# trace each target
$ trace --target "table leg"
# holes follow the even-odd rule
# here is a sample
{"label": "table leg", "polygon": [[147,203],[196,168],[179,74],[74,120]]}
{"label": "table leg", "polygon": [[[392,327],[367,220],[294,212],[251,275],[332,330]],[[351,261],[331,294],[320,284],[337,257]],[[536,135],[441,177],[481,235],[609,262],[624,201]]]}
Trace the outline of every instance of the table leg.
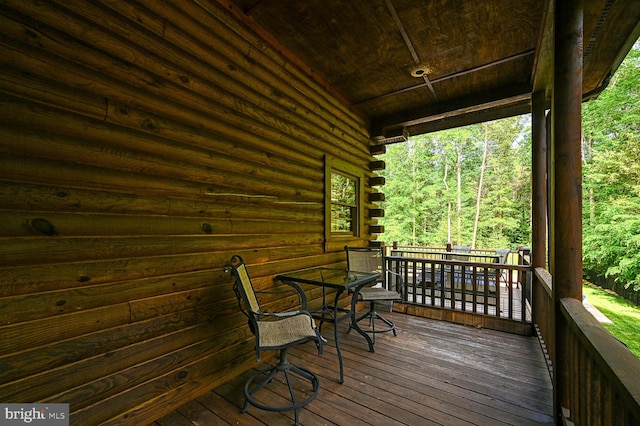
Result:
{"label": "table leg", "polygon": [[351,306],[350,327],[354,329],[365,338],[369,346],[369,351],[373,353],[374,351],[374,343],[370,335],[359,327],[357,320],[356,311],[356,306],[358,302],[358,295],[360,291],[360,288],[358,288],[353,291],[351,302]]}
{"label": "table leg", "polygon": [[343,361],[339,344],[338,331],[338,304],[340,296],[343,291],[336,291],[335,299],[333,305],[334,333],[334,337],[336,349],[338,357],[340,374],[339,379],[339,383],[342,384],[344,383],[344,372]]}
{"label": "table leg", "polygon": [[322,286],[322,303],[320,311],[322,315],[321,314],[321,319],[318,328],[318,332],[321,334],[323,323],[324,325],[324,319],[327,306],[326,299],[326,287]]}

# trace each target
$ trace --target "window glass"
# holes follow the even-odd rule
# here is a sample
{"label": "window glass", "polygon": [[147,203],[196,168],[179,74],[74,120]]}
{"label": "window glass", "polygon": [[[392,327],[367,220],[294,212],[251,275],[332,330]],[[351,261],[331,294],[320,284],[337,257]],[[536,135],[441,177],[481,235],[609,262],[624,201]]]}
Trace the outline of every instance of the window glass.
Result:
{"label": "window glass", "polygon": [[331,232],[346,232],[355,233],[357,226],[357,192],[357,179],[345,175],[332,170],[331,177]]}

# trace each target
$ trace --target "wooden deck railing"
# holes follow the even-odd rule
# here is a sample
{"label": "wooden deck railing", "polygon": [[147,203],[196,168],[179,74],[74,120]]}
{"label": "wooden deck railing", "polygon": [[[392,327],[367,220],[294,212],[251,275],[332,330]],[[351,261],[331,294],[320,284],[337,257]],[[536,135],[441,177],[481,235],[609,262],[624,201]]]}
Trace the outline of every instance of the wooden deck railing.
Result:
{"label": "wooden deck railing", "polygon": [[550,273],[544,268],[536,268],[533,275],[532,295],[532,301],[533,323],[546,358],[550,373],[553,377],[553,366],[551,360],[555,358],[554,347],[553,315],[552,288],[552,278]]}
{"label": "wooden deck railing", "polygon": [[533,319],[551,369],[556,395],[556,412],[561,413],[564,423],[572,422],[577,425],[640,425],[640,360],[598,323],[591,313],[587,311],[578,299],[560,299],[558,311],[554,310],[551,275],[543,269],[539,268],[535,270],[533,289]]}
{"label": "wooden deck railing", "polygon": [[523,322],[531,322],[530,301],[530,280],[531,267],[524,265],[498,263],[503,259],[494,251],[458,252],[411,247],[398,247],[390,250],[387,256],[387,269],[393,273],[390,285],[397,286],[403,282],[403,303],[456,311],[469,312]]}
{"label": "wooden deck railing", "polygon": [[564,362],[556,368],[556,374],[563,375],[562,386],[558,386],[559,398],[562,404],[564,416],[577,425],[636,425],[640,424],[640,360],[636,357],[619,341],[606,331],[584,307],[580,301],[575,299],[561,299],[560,304],[560,316],[557,339],[563,342],[562,346],[567,352],[563,358]]}

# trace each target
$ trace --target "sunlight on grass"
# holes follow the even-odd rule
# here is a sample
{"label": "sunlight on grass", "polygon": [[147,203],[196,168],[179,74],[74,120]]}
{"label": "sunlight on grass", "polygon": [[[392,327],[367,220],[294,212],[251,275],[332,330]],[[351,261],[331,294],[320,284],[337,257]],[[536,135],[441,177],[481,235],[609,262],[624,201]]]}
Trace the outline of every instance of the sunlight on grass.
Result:
{"label": "sunlight on grass", "polygon": [[587,300],[611,320],[614,324],[603,324],[603,326],[613,334],[616,338],[625,343],[630,350],[640,359],[640,307],[636,306],[614,293],[593,285],[588,284],[583,287],[583,294],[587,296]]}

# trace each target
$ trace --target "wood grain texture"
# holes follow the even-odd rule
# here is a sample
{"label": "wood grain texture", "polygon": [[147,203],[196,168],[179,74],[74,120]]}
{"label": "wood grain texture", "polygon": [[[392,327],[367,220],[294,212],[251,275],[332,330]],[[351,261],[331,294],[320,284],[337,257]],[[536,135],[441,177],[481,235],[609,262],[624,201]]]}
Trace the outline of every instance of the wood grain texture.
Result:
{"label": "wood grain texture", "polygon": [[[340,326],[339,337],[345,364],[345,384],[337,383],[338,368],[331,328],[324,333],[330,341],[322,356],[318,356],[313,345],[301,345],[290,350],[290,361],[309,369],[320,376],[321,390],[316,400],[300,411],[301,424],[328,425],[364,425],[368,424],[411,425],[553,425],[552,386],[536,338],[515,335],[394,313],[384,315],[393,320],[398,327],[398,336],[386,333],[377,335],[374,353],[368,352],[363,338],[356,333],[346,333],[346,326]],[[249,377],[245,373],[197,399],[193,402],[158,420],[156,425],[172,425],[177,416],[197,423],[212,413],[233,424],[251,424],[288,425],[293,421],[293,413],[267,412],[250,407],[246,413],[241,413],[243,384]],[[278,401],[286,397],[286,385],[274,379],[263,399]]]}
{"label": "wood grain texture", "polygon": [[[244,256],[257,289],[281,288],[273,278],[280,273],[319,265],[345,267],[344,243],[364,244],[372,235],[325,245],[324,228],[324,156],[338,157],[370,179],[381,166],[369,152],[368,124],[218,6],[205,2],[170,3],[146,0],[126,2],[23,1],[0,5],[0,282],[0,401],[69,402],[74,424],[146,424],[256,364],[252,336],[237,306],[230,277],[221,270],[234,253]],[[295,309],[297,298],[284,296],[266,297],[263,304],[272,310]],[[308,288],[309,304],[318,305],[322,293]],[[363,208],[376,209],[375,196]],[[365,229],[376,222],[366,218]],[[365,201],[372,188],[365,187]]]}

